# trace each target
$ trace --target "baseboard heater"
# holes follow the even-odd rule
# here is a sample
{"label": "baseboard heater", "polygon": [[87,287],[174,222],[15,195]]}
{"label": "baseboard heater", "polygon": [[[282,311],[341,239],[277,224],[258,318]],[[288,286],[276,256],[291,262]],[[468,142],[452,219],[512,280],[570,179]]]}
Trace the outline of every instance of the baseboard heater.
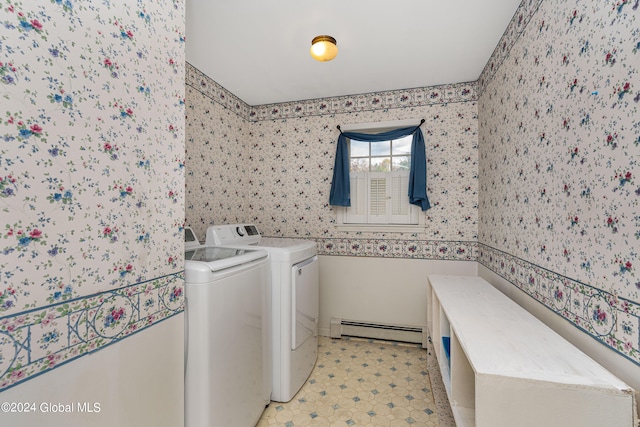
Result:
{"label": "baseboard heater", "polygon": [[420,343],[423,348],[427,348],[428,336],[427,325],[420,327],[394,324],[372,323],[372,322],[348,320],[339,318],[332,318],[330,322],[330,338],[340,338],[343,336],[348,336],[414,343]]}

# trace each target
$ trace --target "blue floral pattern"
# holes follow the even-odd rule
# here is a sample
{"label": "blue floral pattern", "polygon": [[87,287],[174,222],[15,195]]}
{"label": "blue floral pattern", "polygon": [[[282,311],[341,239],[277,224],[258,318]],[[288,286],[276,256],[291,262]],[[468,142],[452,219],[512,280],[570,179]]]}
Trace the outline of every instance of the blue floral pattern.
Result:
{"label": "blue floral pattern", "polygon": [[169,0],[141,3],[119,0],[104,2],[78,2],[74,0],[0,0],[2,36],[0,47],[0,87],[4,109],[0,121],[0,391],[38,374],[114,342],[183,310],[182,280],[184,203],[184,147],[180,142],[184,137],[184,2]]}

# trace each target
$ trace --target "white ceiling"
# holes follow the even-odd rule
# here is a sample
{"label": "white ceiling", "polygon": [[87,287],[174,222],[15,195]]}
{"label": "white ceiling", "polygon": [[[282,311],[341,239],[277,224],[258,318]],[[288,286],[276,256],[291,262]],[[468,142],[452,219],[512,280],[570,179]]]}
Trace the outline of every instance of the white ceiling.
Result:
{"label": "white ceiling", "polygon": [[[258,105],[473,81],[477,80],[518,6],[521,0],[315,0],[186,0],[186,60],[249,105]],[[323,63],[313,60],[308,53],[313,36],[327,34],[336,38],[339,52],[335,60]]]}

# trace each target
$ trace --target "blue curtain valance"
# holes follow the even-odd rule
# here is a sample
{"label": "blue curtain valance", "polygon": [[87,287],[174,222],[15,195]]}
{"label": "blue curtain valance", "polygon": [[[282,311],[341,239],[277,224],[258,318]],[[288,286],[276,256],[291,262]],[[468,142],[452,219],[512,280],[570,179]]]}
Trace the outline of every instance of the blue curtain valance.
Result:
{"label": "blue curtain valance", "polygon": [[330,205],[343,206],[350,206],[350,163],[347,139],[369,142],[377,142],[393,140],[412,134],[411,159],[408,193],[410,203],[419,206],[423,212],[431,207],[426,192],[426,158],[423,134],[419,126],[392,130],[375,134],[367,134],[352,132],[341,132],[338,138],[333,176],[330,193]]}

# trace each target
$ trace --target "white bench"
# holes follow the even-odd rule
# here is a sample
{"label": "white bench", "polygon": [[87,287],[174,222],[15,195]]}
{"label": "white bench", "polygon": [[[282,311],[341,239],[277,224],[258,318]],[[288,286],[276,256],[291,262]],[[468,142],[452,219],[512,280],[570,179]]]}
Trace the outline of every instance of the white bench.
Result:
{"label": "white bench", "polygon": [[454,416],[458,427],[603,427],[631,427],[636,425],[634,393],[632,389],[484,280],[478,277],[448,276],[428,276],[431,299],[430,315],[432,340]]}

